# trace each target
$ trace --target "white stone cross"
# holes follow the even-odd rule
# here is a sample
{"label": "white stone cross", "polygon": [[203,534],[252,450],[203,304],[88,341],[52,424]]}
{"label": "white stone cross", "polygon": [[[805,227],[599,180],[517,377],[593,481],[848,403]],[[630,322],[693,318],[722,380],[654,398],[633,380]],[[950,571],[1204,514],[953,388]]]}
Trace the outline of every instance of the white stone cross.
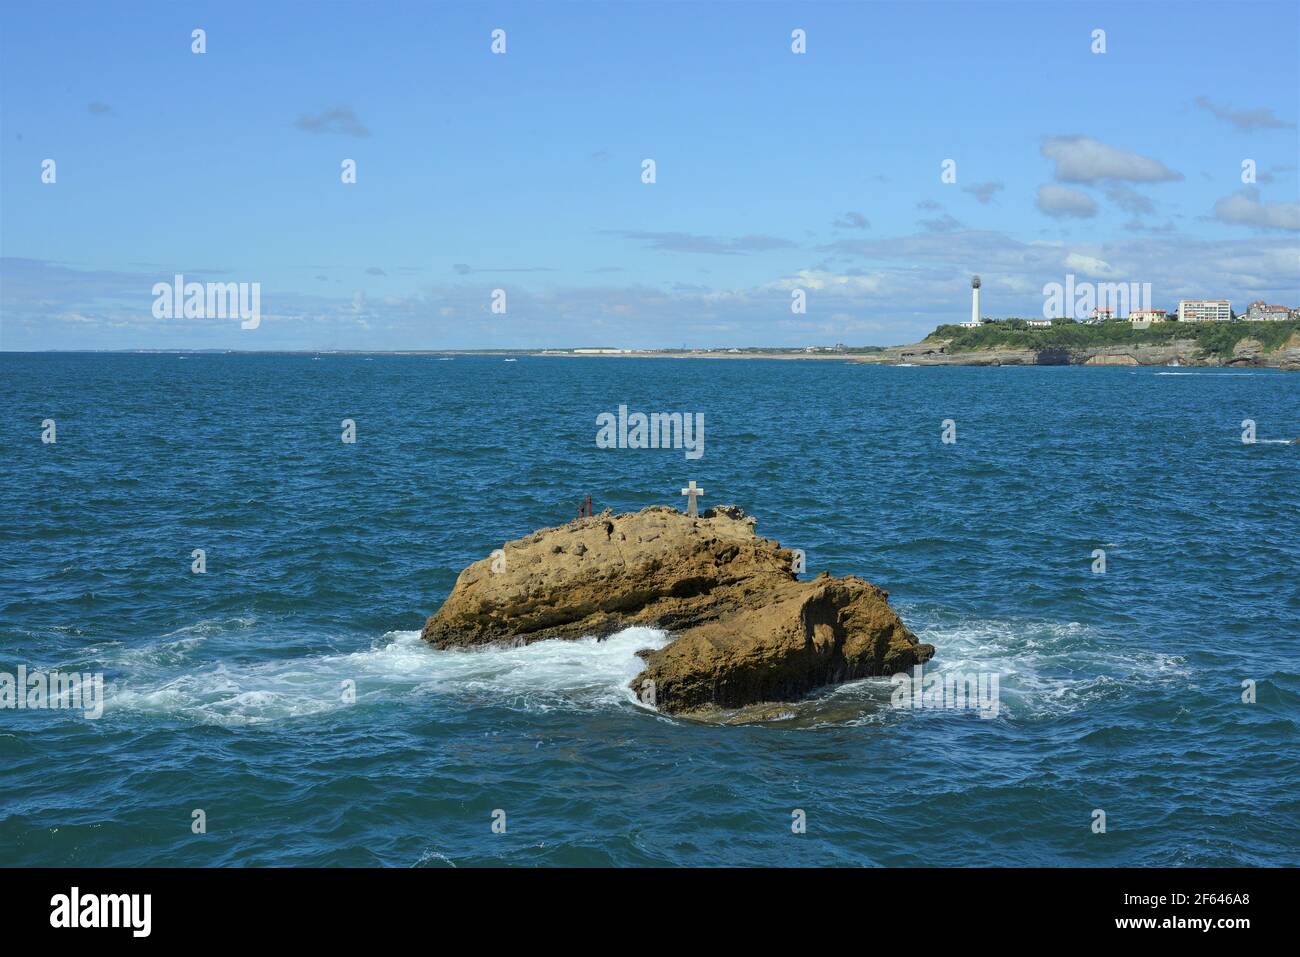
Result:
{"label": "white stone cross", "polygon": [[701,488],[697,488],[695,480],[690,480],[688,488],[681,488],[681,494],[688,497],[688,507],[687,514],[692,517],[698,517],[697,504],[696,499],[704,494],[705,490]]}

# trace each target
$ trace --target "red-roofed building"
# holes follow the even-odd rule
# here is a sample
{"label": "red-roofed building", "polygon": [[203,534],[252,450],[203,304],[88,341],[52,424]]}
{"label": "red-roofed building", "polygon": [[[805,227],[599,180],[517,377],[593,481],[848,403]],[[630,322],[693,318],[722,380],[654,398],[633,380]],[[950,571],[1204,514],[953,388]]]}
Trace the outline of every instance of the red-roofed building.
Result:
{"label": "red-roofed building", "polygon": [[1282,305],[1268,304],[1261,300],[1250,303],[1244,318],[1250,321],[1283,321],[1291,318],[1292,310]]}
{"label": "red-roofed building", "polygon": [[1136,327],[1147,328],[1151,323],[1167,321],[1166,311],[1162,309],[1145,308],[1131,310],[1126,319]]}

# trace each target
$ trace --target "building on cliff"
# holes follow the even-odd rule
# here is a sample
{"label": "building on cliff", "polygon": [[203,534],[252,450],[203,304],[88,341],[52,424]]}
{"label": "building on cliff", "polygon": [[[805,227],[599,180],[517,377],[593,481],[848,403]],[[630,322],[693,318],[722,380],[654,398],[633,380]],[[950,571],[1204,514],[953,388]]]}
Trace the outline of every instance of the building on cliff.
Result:
{"label": "building on cliff", "polygon": [[1244,318],[1250,321],[1284,321],[1292,318],[1294,311],[1283,305],[1268,304],[1261,300],[1250,303]]}
{"label": "building on cliff", "polygon": [[1166,310],[1153,308],[1133,309],[1127,317],[1130,322],[1138,323],[1143,322],[1158,322],[1166,320]]}
{"label": "building on cliff", "polygon": [[1232,321],[1230,300],[1180,300],[1178,308],[1178,321],[1183,322],[1212,321]]}

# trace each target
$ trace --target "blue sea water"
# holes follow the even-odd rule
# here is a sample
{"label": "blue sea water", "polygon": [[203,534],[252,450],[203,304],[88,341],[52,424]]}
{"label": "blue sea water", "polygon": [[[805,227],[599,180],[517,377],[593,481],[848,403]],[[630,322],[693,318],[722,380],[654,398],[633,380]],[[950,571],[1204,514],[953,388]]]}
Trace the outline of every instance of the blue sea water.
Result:
{"label": "blue sea water", "polygon": [[[394,356],[0,355],[0,673],[21,667],[104,673],[104,714],[0,709],[0,865],[1295,865],[1300,863],[1300,586],[1300,445],[1241,442],[1241,420],[1255,419],[1261,441],[1300,436],[1300,376],[1265,370],[1090,368],[889,368],[834,362]],[[809,573],[859,574],[887,589],[905,622],[938,650],[932,669],[1000,675],[1000,713],[892,708],[887,678],[821,691],[775,722],[726,727],[667,718],[638,707],[624,686],[639,671],[635,651],[668,637],[636,628],[604,642],[542,642],[523,648],[440,653],[417,635],[465,565],[533,529],[569,521],[581,495],[619,511],[682,502],[678,489],[693,478],[707,491],[703,505],[736,503],[758,517],[758,532],[806,551]],[[704,412],[706,452],[596,448],[596,416],[622,403],[634,410]],[[956,421],[957,443],[941,443],[941,420]],[[40,442],[44,419],[56,420],[57,443]],[[342,419],[356,421],[356,444],[341,442]],[[206,550],[206,574],[190,572],[196,548]],[[792,833],[793,810],[806,813],[807,833]],[[1093,573],[1094,549],[1106,551],[1106,574]],[[194,810],[205,812],[207,833],[192,833]],[[1257,701],[1242,703],[1244,680],[1255,681]],[[1106,812],[1106,833],[1093,833],[1094,810]]]}

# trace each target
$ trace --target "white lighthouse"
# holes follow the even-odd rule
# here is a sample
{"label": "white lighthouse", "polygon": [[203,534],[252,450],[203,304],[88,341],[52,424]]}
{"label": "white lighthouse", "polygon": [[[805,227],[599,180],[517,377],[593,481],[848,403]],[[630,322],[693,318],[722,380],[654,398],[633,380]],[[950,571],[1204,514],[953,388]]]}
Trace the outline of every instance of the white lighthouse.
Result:
{"label": "white lighthouse", "polygon": [[971,316],[969,321],[958,323],[962,328],[977,328],[981,325],[980,304],[980,291],[981,281],[979,275],[974,275],[971,280],[972,296]]}

